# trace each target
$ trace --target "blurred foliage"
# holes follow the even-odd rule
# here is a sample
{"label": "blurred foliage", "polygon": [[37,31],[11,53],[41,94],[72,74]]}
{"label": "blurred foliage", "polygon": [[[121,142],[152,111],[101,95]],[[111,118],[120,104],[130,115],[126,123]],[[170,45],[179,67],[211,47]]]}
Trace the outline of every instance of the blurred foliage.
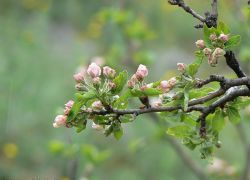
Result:
{"label": "blurred foliage", "polygon": [[[194,41],[201,37],[201,33],[193,28],[197,22],[179,8],[169,6],[165,0],[154,1],[146,0],[131,1],[127,0],[122,7],[122,1],[112,0],[92,1],[82,0],[0,0],[0,7],[0,115],[0,178],[18,177],[18,179],[30,179],[35,177],[48,178],[69,179],[72,162],[77,161],[77,179],[84,177],[91,179],[170,179],[195,179],[195,177],[184,164],[168,143],[162,141],[159,135],[159,130],[147,116],[143,116],[131,126],[126,128],[126,132],[123,139],[118,142],[113,139],[108,139],[88,128],[87,132],[79,135],[68,129],[53,129],[52,125],[53,119],[58,111],[57,107],[70,99],[74,86],[72,76],[77,66],[88,63],[91,57],[98,55],[105,57],[108,63],[122,69],[126,66],[132,66],[125,63],[128,54],[132,55],[134,64],[143,63],[150,63],[150,71],[153,80],[163,76],[168,77],[177,72],[166,70],[175,69],[176,61],[189,62],[193,59]],[[244,69],[249,73],[249,45],[250,32],[249,28],[250,10],[244,0],[225,0],[219,2],[220,18],[231,26],[232,31],[242,36],[242,45],[238,50]],[[230,125],[222,132],[222,138],[224,142],[221,149],[217,152],[218,156],[236,168],[238,172],[231,179],[236,179],[242,170],[244,159],[243,148],[238,135],[234,127]],[[223,67],[224,63],[220,61],[220,66],[208,71],[208,66],[204,64],[202,76],[219,71],[226,74],[232,73]],[[188,1],[193,8],[202,13],[207,10],[208,2],[201,3],[197,0]],[[248,107],[243,113],[243,124],[245,129],[250,128],[249,121],[250,111]],[[196,155],[189,153],[192,157],[204,167],[206,163],[200,161]],[[215,174],[214,179],[229,179],[229,177],[225,177]],[[130,45],[131,49],[125,49]]]}

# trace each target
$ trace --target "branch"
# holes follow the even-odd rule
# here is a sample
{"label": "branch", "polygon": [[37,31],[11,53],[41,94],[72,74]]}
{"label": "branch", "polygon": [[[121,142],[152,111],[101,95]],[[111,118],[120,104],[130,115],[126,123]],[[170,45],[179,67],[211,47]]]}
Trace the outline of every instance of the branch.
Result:
{"label": "branch", "polygon": [[206,19],[200,15],[192,9],[182,0],[169,0],[168,2],[172,5],[177,5],[182,8],[188,13],[190,14],[195,18],[204,23]]}

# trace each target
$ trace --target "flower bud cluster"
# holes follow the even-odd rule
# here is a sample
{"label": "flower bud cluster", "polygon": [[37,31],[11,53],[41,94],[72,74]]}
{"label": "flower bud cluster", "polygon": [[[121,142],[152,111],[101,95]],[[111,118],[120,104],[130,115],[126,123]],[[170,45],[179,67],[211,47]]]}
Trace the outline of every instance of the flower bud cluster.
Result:
{"label": "flower bud cluster", "polygon": [[72,100],[70,100],[65,104],[64,113],[63,115],[57,115],[54,121],[53,126],[55,128],[59,128],[59,127],[67,125],[66,124],[68,114],[69,116],[70,111],[74,104],[74,101]]}
{"label": "flower bud cluster", "polygon": [[171,90],[173,89],[177,82],[176,78],[174,77],[173,77],[167,81],[165,80],[161,81],[159,87],[162,91],[163,93],[167,93]]}
{"label": "flower bud cluster", "polygon": [[210,40],[212,45],[213,45],[213,48],[207,47],[206,46],[204,41],[203,40],[199,40],[195,43],[198,48],[203,51],[204,55],[208,58],[208,64],[212,66],[216,66],[217,63],[219,58],[225,55],[224,45],[229,39],[229,35],[222,33],[218,36],[214,33],[212,33],[209,37]]}
{"label": "flower bud cluster", "polygon": [[148,70],[146,66],[141,64],[140,64],[135,74],[133,75],[132,76],[130,80],[128,80],[127,84],[128,88],[132,88],[131,89],[135,87],[135,85],[139,83],[140,82],[142,82],[145,78],[146,77],[148,76]]}

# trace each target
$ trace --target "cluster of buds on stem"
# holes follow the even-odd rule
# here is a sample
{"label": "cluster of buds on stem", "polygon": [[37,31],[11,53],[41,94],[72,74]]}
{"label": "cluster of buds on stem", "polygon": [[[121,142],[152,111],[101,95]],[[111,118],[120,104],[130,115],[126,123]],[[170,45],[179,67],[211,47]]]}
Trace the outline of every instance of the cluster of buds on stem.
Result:
{"label": "cluster of buds on stem", "polygon": [[67,117],[69,114],[72,107],[74,103],[74,101],[72,100],[70,100],[65,104],[64,113],[63,115],[57,115],[54,121],[53,126],[55,128],[60,128],[58,127],[64,126],[66,125]]}
{"label": "cluster of buds on stem", "polygon": [[213,67],[218,63],[218,59],[226,54],[225,53],[224,47],[225,43],[229,40],[229,35],[222,33],[218,36],[214,33],[213,33],[209,36],[209,40],[210,40],[213,47],[206,47],[205,42],[202,40],[200,40],[196,41],[196,45],[199,49],[203,51],[204,55],[208,58],[208,64]]}
{"label": "cluster of buds on stem", "polygon": [[148,76],[148,70],[146,66],[141,64],[140,64],[135,74],[133,75],[132,76],[130,80],[128,80],[127,84],[128,88],[132,89],[132,88],[136,87],[135,86],[138,82],[142,82],[144,79],[144,78]]}
{"label": "cluster of buds on stem", "polygon": [[169,81],[164,80],[160,82],[160,86],[159,86],[163,93],[167,93],[171,90],[173,89],[177,82],[176,78],[174,77],[172,77],[172,78],[168,80]]}

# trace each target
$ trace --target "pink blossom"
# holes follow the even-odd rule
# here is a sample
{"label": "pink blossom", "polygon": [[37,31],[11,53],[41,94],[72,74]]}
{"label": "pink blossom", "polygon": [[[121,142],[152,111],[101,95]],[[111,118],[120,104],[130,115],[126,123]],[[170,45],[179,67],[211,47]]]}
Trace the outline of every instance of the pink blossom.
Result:
{"label": "pink blossom", "polygon": [[195,43],[198,48],[200,49],[204,49],[205,47],[205,42],[202,40],[197,40]]}
{"label": "pink blossom", "polygon": [[98,77],[94,77],[96,78],[93,78],[93,84],[96,85],[100,85],[101,81],[102,80]]}
{"label": "pink blossom", "polygon": [[160,88],[161,88],[164,93],[165,91],[165,93],[170,91],[171,87],[171,86],[168,81],[164,80],[165,81],[161,81],[160,84]]}
{"label": "pink blossom", "polygon": [[141,92],[142,91],[146,91],[144,90],[148,89],[147,85],[144,85],[140,87]]}
{"label": "pink blossom", "polygon": [[66,125],[67,116],[63,115],[57,115],[54,121],[53,126],[55,128],[56,128]]}
{"label": "pink blossom", "polygon": [[65,105],[65,107],[69,108],[73,108],[72,107],[74,103],[74,101],[73,100],[69,100]]}
{"label": "pink blossom", "polygon": [[132,88],[130,89],[134,88],[135,84],[135,82],[131,80],[130,79],[127,83],[128,88]]}
{"label": "pink blossom", "polygon": [[114,78],[115,77],[116,71],[108,66],[104,66],[106,67],[103,67],[103,73],[106,77],[110,78]]}
{"label": "pink blossom", "polygon": [[171,88],[176,85],[177,80],[176,79],[175,77],[172,77],[168,82],[171,87]]}
{"label": "pink blossom", "polygon": [[207,56],[211,55],[212,54],[212,50],[209,48],[205,48],[204,50],[203,48],[203,53]]}
{"label": "pink blossom", "polygon": [[140,64],[135,74],[138,81],[142,81],[148,74],[148,70],[146,66],[141,64]]}
{"label": "pink blossom", "polygon": [[88,68],[87,71],[88,74],[93,78],[99,77],[101,74],[101,68],[95,63],[91,63]]}
{"label": "pink blossom", "polygon": [[213,34],[210,35],[209,39],[212,41],[216,41],[217,39],[217,35],[213,33]]}
{"label": "pink blossom", "polygon": [[110,89],[115,89],[116,88],[116,84],[112,82],[110,82],[109,81],[108,86]]}
{"label": "pink blossom", "polygon": [[73,77],[76,82],[79,83],[84,81],[84,77],[82,73],[81,72],[74,74],[74,76]]}
{"label": "pink blossom", "polygon": [[186,66],[184,63],[177,63],[177,65],[178,71],[183,72],[185,72]]}
{"label": "pink blossom", "polygon": [[222,33],[223,34],[220,34],[219,38],[221,41],[225,43],[226,42],[229,40],[229,36]]}
{"label": "pink blossom", "polygon": [[213,53],[213,56],[219,58],[217,57],[221,57],[225,55],[225,51],[224,50],[220,48],[216,48]]}
{"label": "pink blossom", "polygon": [[71,109],[74,103],[74,102],[75,101],[72,100],[68,101],[65,105],[64,113],[65,115],[69,115]]}
{"label": "pink blossom", "polygon": [[103,107],[103,103],[102,105],[101,101],[97,100],[99,101],[94,101],[92,104],[92,108],[95,110],[101,110]]}

